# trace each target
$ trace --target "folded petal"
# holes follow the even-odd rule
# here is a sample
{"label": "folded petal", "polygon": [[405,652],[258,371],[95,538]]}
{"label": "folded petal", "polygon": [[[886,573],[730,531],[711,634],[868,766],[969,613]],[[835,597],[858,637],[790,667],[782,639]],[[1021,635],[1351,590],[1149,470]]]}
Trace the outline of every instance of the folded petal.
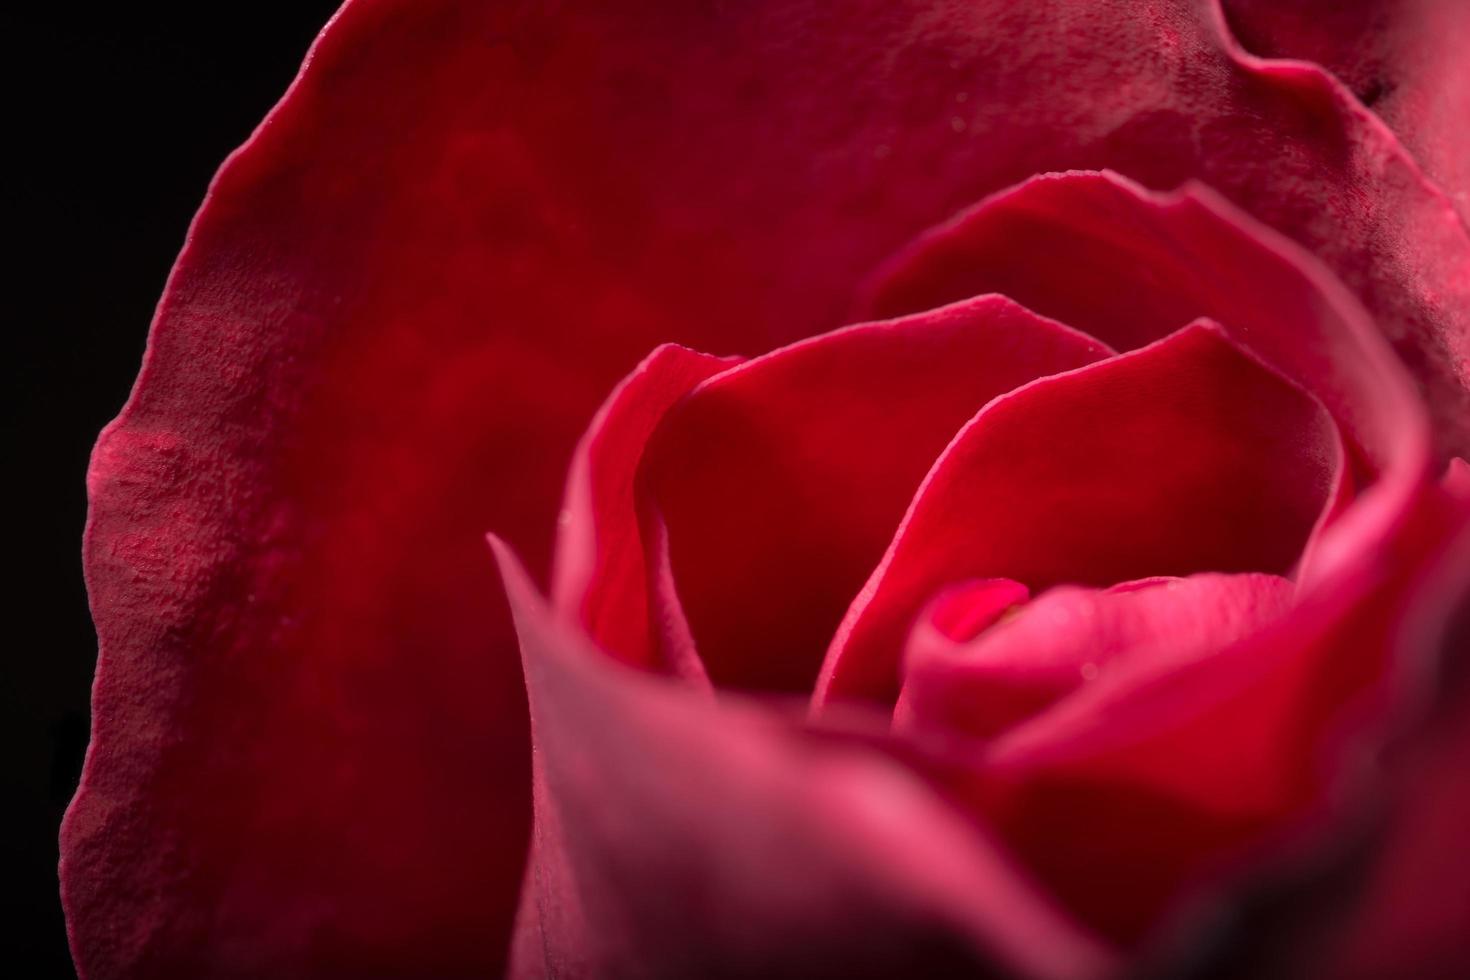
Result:
{"label": "folded petal", "polygon": [[[1280,853],[1270,854],[1235,889],[1236,914],[1188,955],[1192,970],[1206,964],[1210,975],[1230,978],[1307,975],[1353,980],[1396,975],[1448,980],[1462,974],[1470,956],[1464,925],[1470,912],[1464,828],[1470,820],[1470,787],[1465,760],[1470,750],[1470,672],[1466,672],[1466,652],[1470,649],[1470,509],[1462,498],[1419,527],[1428,545],[1385,637],[1392,647],[1393,670],[1383,679],[1392,706],[1380,737],[1351,750],[1336,820],[1302,826]],[[1164,973],[1178,966],[1166,960],[1158,965]]]}
{"label": "folded petal", "polygon": [[987,406],[956,437],[924,480],[885,556],[848,612],[824,662],[815,702],[819,708],[834,698],[869,698],[891,703],[898,693],[898,660],[906,632],[924,602],[946,584],[976,578],[1011,578],[1036,591],[1067,583],[1102,586],[1155,575],[1182,576],[1204,571],[1289,573],[1337,482],[1343,453],[1334,424],[1319,403],[1235,346],[1221,329],[1204,321],[1141,350],[1033,383]]}
{"label": "folded petal", "polygon": [[1470,62],[1465,57],[1466,38],[1470,36],[1470,5],[1450,0],[1224,0],[1223,5],[1232,33],[1246,49],[1261,57],[1298,59],[1319,63],[1350,88],[1359,101],[1394,131],[1428,174],[1450,193],[1462,215],[1470,219],[1470,133],[1463,121],[1470,117]]}
{"label": "folded petal", "polygon": [[1007,579],[981,579],[948,588],[935,599],[922,617],[922,628],[937,640],[957,644],[969,642],[990,626],[1013,613],[1031,598],[1030,591],[1023,584]]}
{"label": "folded petal", "polygon": [[1125,686],[1145,675],[1173,669],[1213,654],[1281,617],[1291,608],[1296,587],[1279,576],[1199,574],[1185,578],[1155,578],[1095,591],[1066,585],[1047,592],[1030,603],[1015,607],[1005,621],[959,640],[943,632],[933,617],[943,606],[921,617],[909,637],[904,659],[903,686],[894,723],[906,730],[931,730],[990,739],[1057,702],[1086,684]]}
{"label": "folded petal", "polygon": [[1240,344],[1319,397],[1333,414],[1367,479],[1423,451],[1419,401],[1363,309],[1317,261],[1198,185],[1169,193],[1153,193],[1112,172],[1041,175],[989,198],[924,234],[875,276],[863,308],[876,315],[897,315],[983,292],[998,292],[1126,351],[1151,343],[1198,317],[1215,319]]}
{"label": "folded petal", "polygon": [[1442,484],[1449,494],[1463,500],[1470,500],[1470,464],[1464,459],[1457,457],[1451,460],[1442,479]]}
{"label": "folded petal", "polygon": [[[1339,849],[1358,830],[1379,778],[1361,765],[1423,697],[1427,648],[1418,608],[1445,580],[1445,564],[1470,512],[1459,514],[1431,487],[1424,487],[1419,507],[1400,516],[1393,544],[1310,591],[1292,612],[1213,655],[1113,683],[1086,685],[990,744],[963,784],[971,803],[1074,913],[1095,928],[1127,944],[1189,922],[1222,892],[1267,873],[1274,891],[1284,877],[1312,876],[1320,862],[1349,860]],[[1419,897],[1441,915],[1437,893]]]}
{"label": "folded petal", "polygon": [[713,705],[684,687],[610,662],[573,624],[554,615],[508,550],[497,546],[524,659],[535,745],[536,827],[513,964],[512,976],[785,976],[1000,975],[1030,978],[1098,977],[1110,966],[1106,952],[1052,911],[991,845],[916,777],[879,752],[832,740],[806,738],[790,721],[737,699]]}
{"label": "folded petal", "polygon": [[716,685],[808,694],[826,646],[853,596],[876,564],[925,473],[958,429],[986,402],[1030,381],[1093,362],[1110,351],[1082,334],[1030,313],[1001,296],[985,296],[911,317],[850,327],[771,353],[713,377],[670,411],[650,442],[642,471],[643,487],[674,591],[654,590],[669,600],[661,617],[687,623],[690,640]]}
{"label": "folded petal", "polygon": [[558,530],[553,579],[554,602],[560,613],[581,624],[596,645],[626,662],[652,668],[656,662],[656,648],[650,641],[648,627],[647,571],[639,530],[634,493],[634,479],[648,439],[670,407],[702,381],[730,366],[733,360],[714,357],[667,344],[652,352],[605,402],[574,454]]}

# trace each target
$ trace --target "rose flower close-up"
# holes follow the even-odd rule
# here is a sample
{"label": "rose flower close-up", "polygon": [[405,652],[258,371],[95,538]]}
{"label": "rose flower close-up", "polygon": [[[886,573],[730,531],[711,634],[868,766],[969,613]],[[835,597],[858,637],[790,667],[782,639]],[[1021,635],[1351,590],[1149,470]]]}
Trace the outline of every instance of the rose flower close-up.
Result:
{"label": "rose flower close-up", "polygon": [[1470,4],[1451,0],[598,0],[349,0],[320,33],[290,89],[214,178],[161,296],[134,391],[92,454],[83,564],[100,647],[85,768],[61,829],[60,885],[72,955],[81,978],[831,977],[1137,978],[1452,978],[1470,976],[1470,290]]}

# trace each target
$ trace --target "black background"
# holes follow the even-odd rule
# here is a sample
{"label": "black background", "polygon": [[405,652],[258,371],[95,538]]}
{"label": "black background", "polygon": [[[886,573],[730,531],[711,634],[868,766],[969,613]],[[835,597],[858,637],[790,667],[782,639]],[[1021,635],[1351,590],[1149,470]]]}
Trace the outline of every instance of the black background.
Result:
{"label": "black background", "polygon": [[6,506],[6,629],[0,653],[0,746],[4,746],[0,883],[5,901],[0,973],[15,977],[73,977],[56,887],[57,827],[78,776],[85,747],[95,642],[82,583],[79,553],[85,510],[84,468],[97,431],[120,409],[137,372],[154,304],[210,177],[230,150],[243,141],[289,83],[313,37],[335,9],[338,0],[233,3],[214,0],[179,7],[149,3],[7,3],[0,16],[5,110],[3,191],[6,246],[3,331]]}

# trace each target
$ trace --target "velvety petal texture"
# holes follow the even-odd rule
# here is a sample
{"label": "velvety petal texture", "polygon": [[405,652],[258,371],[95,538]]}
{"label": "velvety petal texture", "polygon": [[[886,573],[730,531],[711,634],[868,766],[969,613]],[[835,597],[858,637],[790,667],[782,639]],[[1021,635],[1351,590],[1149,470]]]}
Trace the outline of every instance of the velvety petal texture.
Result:
{"label": "velvety petal texture", "polygon": [[[89,758],[62,830],[61,882],[73,952],[82,977],[485,977],[503,966],[522,883],[532,813],[527,709],[515,634],[482,534],[502,532],[539,580],[549,576],[559,496],[578,437],[617,381],[660,343],[749,356],[840,326],[863,279],[927,228],[1036,172],[1106,167],[1155,190],[1202,178],[1237,206],[1315,252],[1361,296],[1433,402],[1440,450],[1466,452],[1470,238],[1450,203],[1380,122],[1323,70],[1244,56],[1213,4],[1194,0],[903,0],[510,4],[441,0],[349,0],[318,40],[288,94],[215,178],[159,303],[138,385],[92,457],[84,564],[100,645]],[[890,868],[903,909],[944,909],[977,949],[1055,976],[1095,963],[1092,952],[1012,889],[1012,878],[972,851],[965,878],[950,878],[950,832],[912,841],[886,823],[884,845],[930,848],[915,863],[944,878],[943,901]],[[1322,543],[1324,576],[1388,535],[1428,457],[1426,430],[1401,409],[1395,368],[1363,408],[1351,368],[1322,390],[1242,333],[1236,341],[1321,397],[1347,438],[1355,467],[1404,475]],[[627,517],[621,476],[610,496],[593,481],[575,554],[600,564],[607,516]],[[574,964],[628,963],[577,947],[577,936],[608,937],[602,902],[547,933],[566,938]],[[588,758],[636,780],[629,753],[659,740],[651,728],[604,759],[556,750],[578,779]],[[1295,542],[1322,465],[1268,517]],[[747,798],[779,804],[795,782],[769,741],[749,769],[786,780]],[[768,870],[824,841],[803,825],[798,846],[736,851]],[[734,832],[739,794],[687,815]],[[610,626],[614,650],[631,660],[643,628],[633,621]],[[670,400],[709,363],[689,361],[655,400]],[[641,438],[638,420],[603,427],[610,444]],[[1110,568],[1121,576],[1201,570],[1186,560],[1165,568]],[[678,571],[681,521],[667,523],[669,567]],[[834,874],[864,844],[832,841]],[[578,785],[542,762],[537,785]],[[887,910],[890,886],[851,893]],[[877,686],[896,695],[895,666],[874,670]],[[1291,561],[1281,552],[1248,554],[1278,572]],[[638,711],[608,702],[606,720],[636,720]],[[819,894],[837,901],[849,890],[823,878]],[[680,968],[698,953],[692,944],[669,953]],[[643,799],[680,805],[656,783]],[[1277,378],[1270,396],[1301,408]],[[700,839],[675,854],[716,854]],[[562,824],[568,842],[597,835]]]}
{"label": "velvety petal texture", "polygon": [[1224,0],[1223,6],[1234,35],[1252,53],[1270,58],[1300,59],[1321,65],[1347,84],[1357,98],[1399,136],[1428,174],[1450,194],[1461,214],[1470,218],[1470,133],[1463,121],[1470,117],[1470,61],[1463,56],[1470,33],[1470,6],[1455,0]]}

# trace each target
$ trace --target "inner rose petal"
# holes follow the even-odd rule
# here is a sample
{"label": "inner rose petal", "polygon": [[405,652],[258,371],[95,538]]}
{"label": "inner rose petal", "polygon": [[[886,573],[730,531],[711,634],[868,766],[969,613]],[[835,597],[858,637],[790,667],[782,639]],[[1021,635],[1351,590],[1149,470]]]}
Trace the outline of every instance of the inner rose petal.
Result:
{"label": "inner rose petal", "polygon": [[[1300,857],[1303,840],[1324,839],[1349,786],[1362,777],[1363,738],[1380,739],[1402,694],[1422,682],[1425,650],[1404,633],[1405,613],[1435,579],[1434,562],[1450,557],[1468,513],[1430,487],[1420,508],[1401,523],[1399,539],[1366,562],[1335,572],[1332,581],[1297,596],[1288,615],[1272,617],[1271,606],[1285,599],[1240,580],[1216,583],[1220,590],[1243,589],[1238,608],[1240,637],[1210,654],[1192,657],[1134,656],[980,747],[949,788],[972,808],[982,826],[1000,835],[1066,906],[1103,933],[1130,944],[1159,927],[1171,910],[1184,911],[1185,895],[1204,896],[1281,849]],[[1238,628],[1227,624],[1217,635],[1222,639]]]}
{"label": "inner rose petal", "polygon": [[1334,497],[1344,456],[1335,425],[1320,403],[1237,347],[1217,325],[1202,321],[1144,349],[1026,386],[986,407],[954,440],[926,477],[887,552],[851,607],[830,647],[813,701],[818,710],[835,698],[860,698],[892,703],[899,693],[898,663],[904,636],[923,603],[946,583],[975,578],[1011,578],[1036,591],[1065,583],[1099,586],[1156,575],[1187,575],[1204,571],[1288,574],[1323,510]]}
{"label": "inner rose petal", "polygon": [[1291,581],[1279,576],[1202,574],[1184,578],[1164,577],[1124,583],[1102,590],[1063,585],[1022,606],[1013,606],[1005,619],[969,638],[953,633],[952,598],[940,598],[920,617],[909,636],[904,657],[903,689],[895,713],[895,726],[902,730],[935,730],[992,738],[1089,683],[1128,685],[1141,675],[1172,669],[1213,653],[1282,616],[1291,606],[1296,589]]}
{"label": "inner rose petal", "polygon": [[1208,317],[1223,325],[1236,342],[1321,399],[1337,421],[1365,482],[1389,467],[1424,452],[1416,395],[1364,310],[1316,260],[1265,227],[1248,223],[1204,187],[1157,194],[1109,171],[1042,175],[995,194],[921,237],[885,265],[872,280],[859,310],[864,315],[894,316],[983,292],[998,292],[1126,351],[1155,341],[1195,318]]}
{"label": "inner rose petal", "polygon": [[1023,584],[1007,579],[985,579],[966,583],[947,589],[931,604],[923,621],[939,636],[952,643],[964,643],[975,638],[981,632],[1019,608],[1030,599],[1030,592]]}
{"label": "inner rose petal", "polygon": [[687,660],[694,648],[716,686],[808,693],[827,645],[851,598],[878,561],[920,480],[957,429],[986,402],[1034,379],[1086,365],[1111,352],[1092,339],[1027,311],[1001,296],[985,296],[908,318],[852,327],[757,358],[709,379],[671,410],[651,439],[642,466],[646,549],[654,560],[668,560],[650,591],[668,644]]}
{"label": "inner rose petal", "polygon": [[644,667],[655,666],[653,646],[649,643],[645,591],[647,572],[634,515],[633,479],[648,438],[669,407],[700,382],[734,363],[737,359],[718,358],[674,345],[663,345],[650,354],[610,395],[574,452],[559,526],[553,570],[553,602],[560,612],[581,624],[601,649],[619,659]]}

